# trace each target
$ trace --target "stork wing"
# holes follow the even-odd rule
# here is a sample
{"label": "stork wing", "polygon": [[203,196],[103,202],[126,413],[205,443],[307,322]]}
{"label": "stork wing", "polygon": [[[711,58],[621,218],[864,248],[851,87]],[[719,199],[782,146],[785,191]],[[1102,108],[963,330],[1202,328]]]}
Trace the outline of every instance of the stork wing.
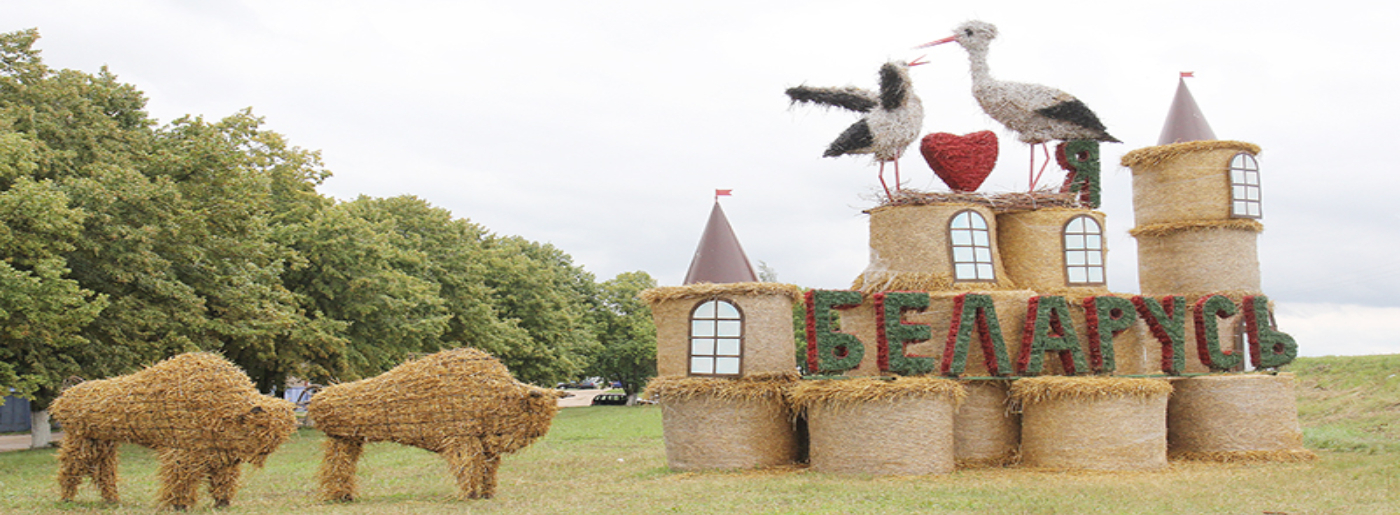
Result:
{"label": "stork wing", "polygon": [[1080,100],[1071,97],[1070,100],[1041,108],[1036,110],[1037,113],[1050,118],[1068,122],[1106,134],[1106,128],[1092,111]]}
{"label": "stork wing", "polygon": [[808,103],[838,107],[859,112],[870,112],[878,103],[878,97],[872,92],[851,86],[836,88],[819,88],[803,86],[798,86],[787,89],[786,93],[793,103]]}

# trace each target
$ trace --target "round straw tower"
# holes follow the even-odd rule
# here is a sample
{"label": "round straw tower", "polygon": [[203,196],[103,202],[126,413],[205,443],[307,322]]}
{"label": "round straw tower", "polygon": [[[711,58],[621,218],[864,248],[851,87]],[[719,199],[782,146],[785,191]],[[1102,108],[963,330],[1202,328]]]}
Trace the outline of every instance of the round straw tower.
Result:
{"label": "round straw tower", "polygon": [[1173,394],[1168,407],[1168,430],[1169,452],[1174,459],[1188,459],[1210,461],[1297,461],[1315,458],[1313,454],[1302,447],[1302,434],[1298,423],[1292,374],[1250,374],[1194,377],[1175,381]]}
{"label": "round straw tower", "polygon": [[1166,407],[1172,389],[1167,380],[1100,377],[1047,377],[1018,379],[1012,386],[1011,397],[1022,406],[1022,463],[1027,466],[1057,469],[1097,470],[1151,470],[1167,466]]}
{"label": "round straw tower", "polygon": [[646,395],[657,399],[662,408],[664,437],[668,466],[677,471],[759,468],[785,465],[797,461],[800,448],[786,394],[797,382],[797,375],[791,372],[783,375],[752,376],[740,379],[727,379],[673,376],[656,378],[648,385]]}
{"label": "round straw tower", "polygon": [[955,469],[953,432],[954,414],[965,395],[963,387],[955,381],[939,378],[914,377],[889,380],[872,378],[820,381],[804,381],[792,390],[793,405],[807,414],[811,467],[814,471],[847,474],[902,475],[947,474]]}

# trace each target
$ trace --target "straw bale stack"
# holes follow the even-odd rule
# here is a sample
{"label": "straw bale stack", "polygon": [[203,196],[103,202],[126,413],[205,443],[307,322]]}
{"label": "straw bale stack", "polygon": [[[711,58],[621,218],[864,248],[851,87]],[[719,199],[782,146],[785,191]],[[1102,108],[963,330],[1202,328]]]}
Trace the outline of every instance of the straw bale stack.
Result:
{"label": "straw bale stack", "polygon": [[[968,203],[881,206],[870,210],[870,262],[867,268],[856,280],[852,287],[868,294],[880,291],[902,291],[1003,290],[1015,288],[1014,282],[1007,277],[995,238],[997,233],[997,221],[992,209],[984,205]],[[992,241],[993,272],[997,280],[988,282],[954,282],[949,230],[949,223],[956,214],[966,210],[975,211],[986,220]]]}
{"label": "straw bale stack", "polygon": [[979,381],[962,381],[968,395],[957,412],[954,421],[954,457],[959,468],[968,468],[1005,466],[1015,463],[1019,458],[1021,427],[1021,416],[1013,409],[1009,401],[1009,381]]}
{"label": "straw bale stack", "polygon": [[84,477],[91,476],[107,502],[118,502],[116,443],[131,443],[158,450],[160,457],[160,506],[184,510],[197,502],[199,482],[207,478],[215,506],[228,506],[239,487],[240,465],[245,462],[258,466],[295,431],[296,423],[291,402],[259,394],[244,371],[220,356],[208,353],[189,353],[173,357],[138,372],[109,379],[84,382],[70,388],[51,404],[51,415],[66,428],[65,444],[59,452],[59,481],[62,500],[72,500]]}
{"label": "straw bale stack", "polygon": [[742,375],[758,375],[794,371],[792,305],[802,300],[802,291],[794,285],[776,283],[701,283],[689,285],[653,288],[643,291],[638,296],[650,303],[657,334],[657,367],[659,376],[684,375],[689,373],[690,315],[699,304],[714,299],[721,299],[734,303],[744,316],[741,370]]}
{"label": "straw bale stack", "polygon": [[1260,150],[1257,145],[1235,141],[1193,141],[1138,149],[1124,155],[1121,161],[1123,165],[1131,168],[1133,173],[1133,202],[1137,227],[1173,222],[1209,220],[1226,220],[1230,218],[1231,194],[1228,167],[1232,157],[1241,152],[1257,155]]}
{"label": "straw bale stack", "polygon": [[1139,286],[1144,295],[1154,296],[1170,294],[1187,295],[1199,295],[1219,290],[1259,292],[1261,287],[1257,243],[1258,235],[1257,222],[1239,224],[1230,222],[1187,224],[1180,230],[1136,233],[1139,265]]}
{"label": "straw bale stack", "polygon": [[1315,455],[1303,447],[1298,419],[1292,374],[1265,375],[1260,374],[1195,377],[1174,381],[1174,392],[1168,405],[1168,435],[1169,453],[1172,458],[1209,461],[1297,461],[1315,459]]}
{"label": "straw bale stack", "polygon": [[1017,380],[1011,388],[1011,398],[1022,406],[1022,463],[1027,466],[1060,469],[1117,470],[1149,470],[1167,466],[1166,407],[1172,386],[1165,380],[1100,377],[1037,377]]}
{"label": "straw bale stack", "polygon": [[320,496],[323,500],[351,501],[356,497],[355,467],[366,442],[388,441],[421,448],[441,455],[447,461],[463,496],[470,499],[494,497],[500,456],[520,449],[546,434],[557,409],[558,393],[515,381],[505,366],[493,357],[477,349],[461,348],[440,352],[402,364],[374,378],[329,386],[313,397],[307,412],[316,427],[326,434],[325,454],[319,476]]}
{"label": "straw bale stack", "polygon": [[875,378],[859,378],[846,380],[804,381],[792,391],[793,404],[806,415],[809,431],[811,468],[815,471],[848,474],[899,475],[945,474],[954,471],[954,414],[966,394],[962,386],[955,381],[939,378],[914,377],[889,380]]}
{"label": "straw bale stack", "polygon": [[[1032,211],[1027,211],[997,214],[997,237],[1000,255],[1008,277],[1019,287],[1043,292],[1066,288],[1068,284],[1066,269],[1065,239],[1064,232],[1066,225],[1071,219],[1081,215],[1090,217],[1097,222],[1101,229],[1106,227],[1104,214],[1090,209],[1051,208]],[[1076,288],[1088,292],[1108,292],[1103,281],[1099,281],[1099,285],[1093,286],[1088,285]],[[1101,235],[1100,245],[1105,240]]]}
{"label": "straw bale stack", "polygon": [[668,466],[678,471],[760,468],[790,464],[798,459],[800,444],[786,397],[788,391],[798,382],[795,372],[730,379],[668,376],[655,378],[647,387],[646,396],[658,399],[662,409],[664,436]]}

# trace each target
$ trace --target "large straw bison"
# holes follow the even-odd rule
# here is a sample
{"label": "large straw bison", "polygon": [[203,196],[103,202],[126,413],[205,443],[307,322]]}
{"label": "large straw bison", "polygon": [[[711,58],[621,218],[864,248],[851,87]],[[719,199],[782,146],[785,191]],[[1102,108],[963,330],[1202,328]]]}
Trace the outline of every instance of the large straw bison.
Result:
{"label": "large straw bison", "polygon": [[135,373],[104,380],[83,382],[65,391],[50,407],[52,416],[63,425],[66,434],[58,457],[60,464],[58,477],[63,501],[72,500],[85,476],[91,476],[105,501],[117,503],[117,443],[132,443],[158,450],[160,459],[160,503],[164,508],[185,509],[197,503],[199,481],[206,479],[216,506],[228,506],[238,487],[241,463],[248,462],[260,467],[268,455],[289,438],[297,425],[291,402],[259,394],[243,370],[216,354],[190,353],[173,357]]}
{"label": "large straw bison", "polygon": [[521,449],[547,433],[557,409],[557,393],[515,381],[505,366],[490,355],[474,349],[464,348],[439,352],[404,364],[372,378],[328,387],[313,397],[307,412],[316,427],[327,435],[319,480],[321,500],[350,501],[358,494],[355,478],[356,465],[366,442],[387,441],[421,448],[444,456],[455,476],[462,496],[471,499],[493,497],[496,485],[496,474],[501,455]]}

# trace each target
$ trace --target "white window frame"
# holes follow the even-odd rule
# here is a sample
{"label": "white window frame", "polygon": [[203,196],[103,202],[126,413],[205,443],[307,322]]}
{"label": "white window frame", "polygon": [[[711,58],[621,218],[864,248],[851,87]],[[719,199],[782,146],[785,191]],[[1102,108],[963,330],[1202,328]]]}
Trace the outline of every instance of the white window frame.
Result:
{"label": "white window frame", "polygon": [[689,318],[690,324],[688,343],[687,369],[692,376],[738,377],[742,375],[743,367],[744,314],[736,303],[725,299],[711,298],[697,304],[692,310]]}
{"label": "white window frame", "polygon": [[1064,259],[1066,284],[1076,286],[1092,286],[1106,284],[1105,249],[1102,225],[1090,215],[1078,215],[1067,221],[1062,230],[1062,244]]}
{"label": "white window frame", "polygon": [[952,265],[954,282],[996,282],[992,237],[987,220],[976,210],[964,210],[954,214],[949,223],[948,230],[950,261]]}
{"label": "white window frame", "polygon": [[1257,219],[1262,218],[1262,206],[1260,182],[1260,173],[1257,158],[1248,152],[1240,152],[1231,158],[1229,165],[1228,174],[1230,183],[1231,201],[1230,213],[1232,218],[1246,218]]}

